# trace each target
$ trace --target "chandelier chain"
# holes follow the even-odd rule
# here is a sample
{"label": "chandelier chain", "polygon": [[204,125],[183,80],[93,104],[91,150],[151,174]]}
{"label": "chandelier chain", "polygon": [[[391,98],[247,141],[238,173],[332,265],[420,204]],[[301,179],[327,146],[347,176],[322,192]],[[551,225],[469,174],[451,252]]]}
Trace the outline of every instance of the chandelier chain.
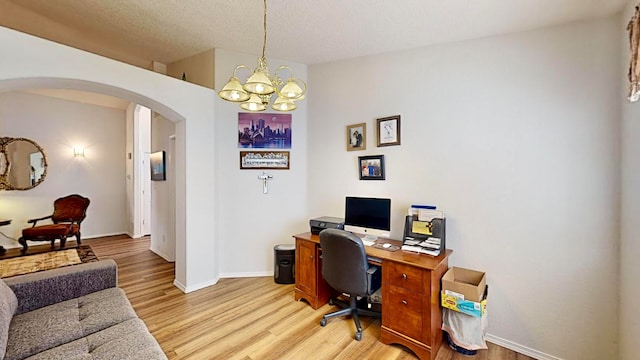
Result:
{"label": "chandelier chain", "polygon": [[266,57],[265,53],[266,53],[267,33],[267,0],[264,0],[264,36],[263,41],[262,58],[265,59]]}

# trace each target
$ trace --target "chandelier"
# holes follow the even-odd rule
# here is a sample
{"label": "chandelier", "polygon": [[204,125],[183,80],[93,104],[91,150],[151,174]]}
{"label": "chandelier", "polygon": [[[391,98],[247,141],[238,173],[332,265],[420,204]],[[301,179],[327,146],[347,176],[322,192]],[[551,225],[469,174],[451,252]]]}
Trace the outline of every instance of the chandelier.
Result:
{"label": "chandelier", "polygon": [[[218,94],[220,98],[233,102],[239,102],[242,109],[254,112],[262,111],[266,110],[274,94],[277,96],[271,107],[277,111],[291,111],[296,108],[295,101],[303,99],[306,92],[306,84],[301,80],[293,78],[292,70],[287,66],[282,66],[278,67],[273,76],[269,74],[265,52],[266,52],[267,30],[267,7],[266,0],[264,0],[264,38],[262,51],[262,55],[258,60],[257,67],[243,85],[237,75],[238,70],[243,68],[252,72],[250,68],[244,65],[240,65],[236,67],[231,78]],[[288,70],[290,77],[285,80],[277,74],[284,70]]]}

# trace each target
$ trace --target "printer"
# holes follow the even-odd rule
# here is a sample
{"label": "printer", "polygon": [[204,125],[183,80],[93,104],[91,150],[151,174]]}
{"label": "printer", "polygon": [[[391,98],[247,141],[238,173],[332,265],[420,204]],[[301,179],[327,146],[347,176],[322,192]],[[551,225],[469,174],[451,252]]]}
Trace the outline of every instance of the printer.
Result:
{"label": "printer", "polygon": [[310,224],[311,233],[317,235],[321,231],[325,229],[344,229],[344,218],[330,217],[323,217],[317,218],[309,220]]}

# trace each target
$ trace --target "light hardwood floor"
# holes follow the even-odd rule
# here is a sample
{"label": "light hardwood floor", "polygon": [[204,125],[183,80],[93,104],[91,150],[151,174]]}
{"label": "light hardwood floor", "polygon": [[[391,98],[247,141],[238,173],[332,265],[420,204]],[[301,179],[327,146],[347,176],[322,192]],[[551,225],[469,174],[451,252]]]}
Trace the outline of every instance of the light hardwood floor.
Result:
{"label": "light hardwood floor", "polygon": [[[385,345],[378,341],[381,321],[363,317],[362,322],[364,329],[362,341],[355,341],[353,337],[355,328],[351,319],[331,319],[326,327],[320,327],[319,322],[322,315],[333,310],[328,304],[315,311],[304,302],[294,302],[293,285],[275,284],[272,277],[222,279],[215,285],[186,295],[173,286],[174,266],[149,251],[149,238],[131,239],[125,236],[85,240],[83,244],[90,244],[97,256],[102,259],[113,259],[118,263],[119,275],[119,285],[123,288],[138,314],[144,321],[170,359],[397,359],[417,359],[409,350],[397,345]],[[489,343],[489,349],[479,351],[473,358],[479,360],[533,360],[528,357]],[[445,343],[438,353],[437,360],[460,360],[471,358],[450,350]]]}

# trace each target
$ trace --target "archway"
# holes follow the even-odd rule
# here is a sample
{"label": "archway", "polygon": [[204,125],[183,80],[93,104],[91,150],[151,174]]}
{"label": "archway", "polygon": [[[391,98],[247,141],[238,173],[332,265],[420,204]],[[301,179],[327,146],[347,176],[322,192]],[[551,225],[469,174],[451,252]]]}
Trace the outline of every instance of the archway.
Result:
{"label": "archway", "polygon": [[0,27],[0,40],[3,44],[6,56],[0,57],[0,91],[40,88],[52,88],[78,90],[99,93],[121,98],[147,107],[176,123],[176,262],[175,285],[186,293],[216,283],[218,278],[218,267],[215,224],[215,173],[213,163],[215,158],[214,133],[214,114],[215,94],[212,90],[48,41]]}

